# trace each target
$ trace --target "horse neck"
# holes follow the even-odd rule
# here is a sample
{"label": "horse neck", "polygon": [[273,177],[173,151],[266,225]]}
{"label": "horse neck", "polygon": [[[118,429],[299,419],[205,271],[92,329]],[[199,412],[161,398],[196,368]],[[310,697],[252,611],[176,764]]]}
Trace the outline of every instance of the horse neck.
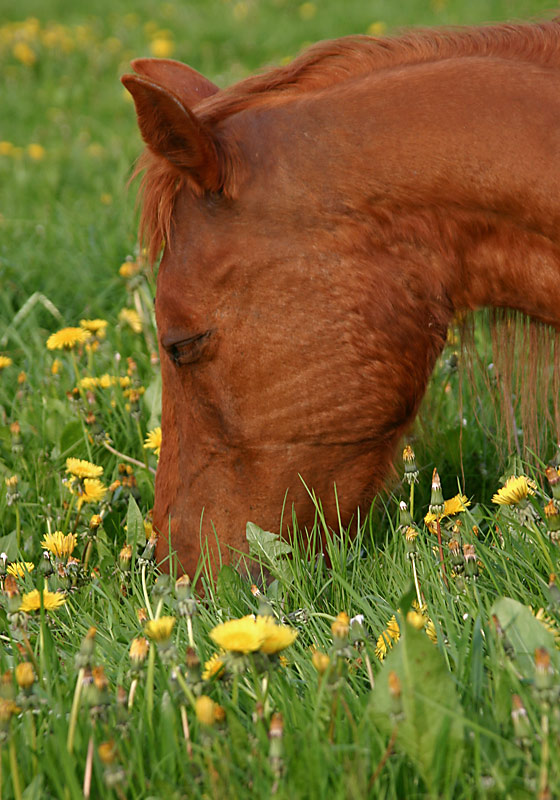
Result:
{"label": "horse neck", "polygon": [[[429,254],[425,263],[425,279],[439,286],[456,310],[488,306],[513,308],[560,328],[560,138],[557,121],[560,116],[560,71],[497,59],[465,58],[378,73],[354,86],[346,99],[341,88],[337,112],[333,110],[332,97],[328,114],[336,140],[330,142],[330,180],[352,186],[354,208],[372,221],[371,235],[391,246],[414,247]],[[319,125],[327,125],[319,113]]]}

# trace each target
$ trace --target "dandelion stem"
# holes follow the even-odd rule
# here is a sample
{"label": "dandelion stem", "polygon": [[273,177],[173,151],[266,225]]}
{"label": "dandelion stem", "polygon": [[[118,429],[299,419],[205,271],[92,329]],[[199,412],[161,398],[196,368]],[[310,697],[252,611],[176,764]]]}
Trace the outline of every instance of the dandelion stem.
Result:
{"label": "dandelion stem", "polygon": [[129,692],[128,701],[127,705],[128,711],[131,711],[134,701],[137,685],[138,687],[138,678],[134,678],[131,683]]}
{"label": "dandelion stem", "polygon": [[413,479],[410,484],[410,499],[409,506],[410,514],[413,521],[414,518],[414,504],[415,482]]}
{"label": "dandelion stem", "polygon": [[416,565],[415,553],[411,553],[410,556],[412,562],[413,574],[418,603],[420,608],[423,606],[421,595]]}
{"label": "dandelion stem", "polygon": [[541,740],[542,744],[541,755],[541,761],[539,777],[539,787],[538,800],[543,800],[550,797],[548,782],[548,766],[550,750],[549,745],[549,720],[547,711],[545,710],[542,715],[541,722]]}
{"label": "dandelion stem", "polygon": [[91,789],[92,772],[93,762],[94,744],[93,735],[91,735],[88,744],[88,745],[84,775],[83,790],[83,794],[86,799],[90,797]]}
{"label": "dandelion stem", "polygon": [[381,773],[393,749],[398,730],[398,725],[395,725],[391,734],[388,744],[384,753],[378,764],[378,765],[368,784],[368,794],[377,779]]}
{"label": "dandelion stem", "polygon": [[148,655],[148,663],[146,677],[146,705],[150,729],[153,729],[153,722],[152,717],[154,701],[154,682],[155,660],[155,647],[151,645]]}
{"label": "dandelion stem", "polygon": [[142,462],[115,449],[110,444],[103,440],[102,444],[107,450],[121,459],[142,468],[146,468],[155,475],[156,474],[156,470],[147,464]]}
{"label": "dandelion stem", "polygon": [[67,513],[64,524],[64,532],[67,533],[71,515],[73,510],[76,498],[76,495],[72,492],[69,504]]}
{"label": "dandelion stem", "polygon": [[84,571],[87,570],[88,565],[91,552],[93,544],[93,539],[89,538],[84,552],[83,559],[83,567]]}
{"label": "dandelion stem", "polygon": [[192,616],[189,614],[187,617],[187,629],[189,644],[189,646],[193,648],[195,647],[194,636],[193,631]]}
{"label": "dandelion stem", "polygon": [[365,647],[363,651],[364,655],[364,658],[366,666],[366,670],[368,675],[368,679],[372,690],[374,689],[375,682],[372,668],[371,661]]}
{"label": "dandelion stem", "polygon": [[19,552],[21,548],[21,520],[20,516],[19,503],[15,503],[16,527],[16,538],[17,548]]}
{"label": "dandelion stem", "polygon": [[72,754],[73,748],[75,731],[76,727],[82,689],[85,672],[85,668],[81,667],[78,673],[73,700],[69,724],[67,743],[67,750],[69,754]]}
{"label": "dandelion stem", "polygon": [[439,515],[436,520],[437,535],[438,541],[438,545],[442,575],[446,588],[449,589],[448,579],[447,578],[443,551],[441,531],[440,520]]}
{"label": "dandelion stem", "polygon": [[10,768],[12,779],[15,800],[21,800],[22,795],[20,779],[17,762],[17,758],[15,744],[13,736],[11,735],[9,745],[9,752]]}
{"label": "dandelion stem", "polygon": [[148,455],[144,447],[144,437],[141,428],[139,419],[136,419],[136,427],[142,451],[144,462],[145,469],[149,469],[148,460]]}
{"label": "dandelion stem", "polygon": [[150,619],[154,619],[153,611],[149,600],[149,596],[147,591],[146,578],[146,564],[143,564],[141,568],[141,573],[142,589],[144,600],[146,604],[146,609],[148,613]]}
{"label": "dandelion stem", "polygon": [[40,677],[40,672],[38,663],[28,638],[26,632],[20,629],[20,631],[23,643],[35,671],[38,677]]}
{"label": "dandelion stem", "polygon": [[175,672],[175,676],[177,681],[179,685],[183,691],[189,702],[194,708],[196,699],[192,691],[187,684],[178,666]]}
{"label": "dandelion stem", "polygon": [[182,724],[183,732],[185,740],[186,750],[188,758],[192,758],[192,745],[190,737],[190,733],[187,713],[185,705],[181,704],[180,709]]}

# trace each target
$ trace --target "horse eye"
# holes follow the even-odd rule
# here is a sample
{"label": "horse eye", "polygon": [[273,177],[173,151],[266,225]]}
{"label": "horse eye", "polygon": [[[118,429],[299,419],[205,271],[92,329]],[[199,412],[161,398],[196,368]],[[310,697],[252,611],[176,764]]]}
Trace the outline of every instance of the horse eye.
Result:
{"label": "horse eye", "polygon": [[165,346],[170,357],[177,366],[193,363],[199,359],[204,350],[204,346],[210,335],[211,331],[207,331],[188,338]]}

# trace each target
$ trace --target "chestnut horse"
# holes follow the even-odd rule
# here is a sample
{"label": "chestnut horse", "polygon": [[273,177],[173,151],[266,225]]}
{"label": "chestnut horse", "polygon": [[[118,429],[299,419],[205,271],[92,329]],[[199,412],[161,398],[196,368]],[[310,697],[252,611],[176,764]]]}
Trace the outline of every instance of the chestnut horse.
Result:
{"label": "chestnut horse", "polygon": [[144,172],[141,232],[154,262],[164,247],[157,282],[156,309],[163,379],[162,450],[157,472],[154,523],[160,532],[159,557],[168,554],[168,535],[185,569],[193,573],[203,545],[215,559],[217,543],[244,552],[247,520],[278,532],[283,504],[295,508],[301,528],[312,524],[314,509],[302,480],[321,498],[328,523],[338,527],[334,483],[342,525],[368,503],[388,473],[399,439],[414,418],[454,313],[486,306],[515,309],[542,323],[560,328],[560,20],[540,23],[415,32],[395,38],[351,37],[317,44],[290,63],[221,90],[189,67],[171,60],[141,59],[132,63],[137,74],[121,78],[135,100],[139,128],[148,147],[138,167]]}

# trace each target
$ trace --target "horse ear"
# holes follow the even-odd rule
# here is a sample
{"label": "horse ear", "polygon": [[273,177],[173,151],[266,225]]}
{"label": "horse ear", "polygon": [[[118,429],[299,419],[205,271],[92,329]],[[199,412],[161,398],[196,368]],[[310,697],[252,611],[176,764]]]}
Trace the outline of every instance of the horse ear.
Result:
{"label": "horse ear", "polygon": [[219,191],[222,187],[222,171],[218,143],[213,134],[181,101],[174,93],[148,79],[132,75],[124,75],[121,79],[122,83],[132,95],[135,103],[138,123],[143,139],[152,151],[162,156],[181,170],[187,171],[201,188],[211,191]]}
{"label": "horse ear", "polygon": [[191,107],[207,97],[211,96],[219,91],[218,87],[194,69],[178,61],[170,59],[140,58],[131,62],[132,69],[140,75],[172,91],[186,107]]}

